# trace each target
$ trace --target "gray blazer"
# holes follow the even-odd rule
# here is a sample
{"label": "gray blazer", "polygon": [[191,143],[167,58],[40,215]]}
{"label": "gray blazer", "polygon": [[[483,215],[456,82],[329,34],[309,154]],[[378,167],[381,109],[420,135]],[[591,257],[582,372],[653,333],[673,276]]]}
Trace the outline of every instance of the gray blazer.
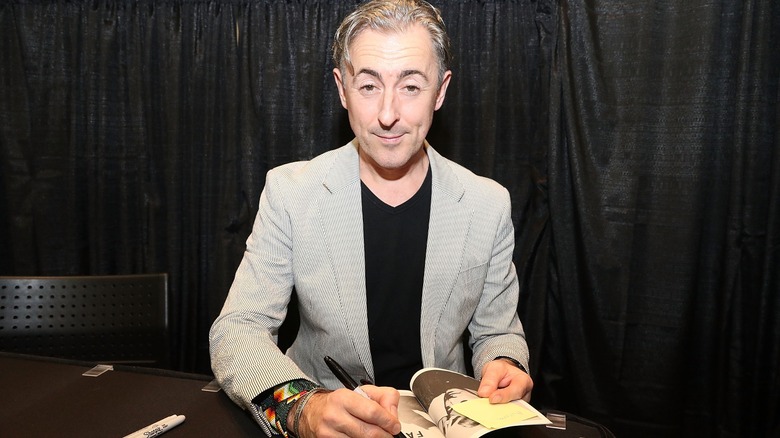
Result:
{"label": "gray blazer", "polygon": [[[367,325],[361,193],[357,147],[353,142],[308,161],[287,164],[269,171],[260,201],[259,209],[245,252],[223,308],[210,330],[210,345],[213,373],[231,399],[254,412],[258,421],[264,421],[250,401],[264,390],[293,379],[307,378],[330,388],[342,387],[323,362],[323,355],[333,356],[355,377],[374,377]],[[517,315],[518,281],[513,263],[514,235],[509,194],[500,184],[477,175],[438,154],[433,148],[425,144],[432,171],[432,196],[421,311],[421,347],[424,366],[466,371],[461,336],[468,329],[473,353],[472,364],[478,379],[483,365],[498,356],[514,357],[528,369],[528,351],[522,327]],[[299,334],[285,356],[276,346],[278,328],[284,320],[293,287],[298,295],[300,315]]]}

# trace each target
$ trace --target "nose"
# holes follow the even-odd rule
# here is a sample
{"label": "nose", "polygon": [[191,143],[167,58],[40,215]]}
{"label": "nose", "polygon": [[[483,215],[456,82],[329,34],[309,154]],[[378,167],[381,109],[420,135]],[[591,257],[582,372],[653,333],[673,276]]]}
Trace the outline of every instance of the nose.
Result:
{"label": "nose", "polygon": [[399,112],[398,107],[399,103],[395,91],[391,88],[387,88],[382,95],[378,116],[378,120],[383,128],[390,128],[399,120]]}

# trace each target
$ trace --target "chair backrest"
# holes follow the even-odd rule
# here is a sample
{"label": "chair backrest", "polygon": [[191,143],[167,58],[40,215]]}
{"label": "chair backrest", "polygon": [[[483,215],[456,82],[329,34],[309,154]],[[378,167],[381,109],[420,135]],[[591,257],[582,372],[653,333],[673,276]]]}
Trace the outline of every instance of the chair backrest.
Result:
{"label": "chair backrest", "polygon": [[120,363],[169,367],[170,358],[168,344],[168,298],[167,273],[155,274],[95,276],[39,277],[0,277],[0,351],[4,351],[105,363]]}

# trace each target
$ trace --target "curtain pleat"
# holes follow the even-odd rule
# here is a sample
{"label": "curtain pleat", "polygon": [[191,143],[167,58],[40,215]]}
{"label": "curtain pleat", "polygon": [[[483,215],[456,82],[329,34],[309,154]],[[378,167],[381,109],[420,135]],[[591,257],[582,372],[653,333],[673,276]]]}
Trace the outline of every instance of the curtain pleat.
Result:
{"label": "curtain pleat", "polygon": [[554,256],[551,265],[555,275],[548,308],[558,313],[549,330],[557,341],[543,352],[550,356],[550,382],[564,407],[610,423],[618,436],[770,436],[778,431],[760,419],[774,417],[778,404],[778,307],[779,283],[770,265],[778,266],[778,201],[777,106],[779,53],[775,45],[779,11],[767,2],[689,2],[663,5],[653,2],[561,1],[551,94],[550,201]]}

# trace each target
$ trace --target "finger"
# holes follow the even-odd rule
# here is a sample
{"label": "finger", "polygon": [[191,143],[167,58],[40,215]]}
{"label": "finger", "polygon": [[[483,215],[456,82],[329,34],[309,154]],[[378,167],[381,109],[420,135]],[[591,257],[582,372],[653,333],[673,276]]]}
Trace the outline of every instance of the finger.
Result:
{"label": "finger", "polygon": [[395,389],[387,387],[378,387],[370,385],[360,387],[369,396],[369,400],[355,393],[352,393],[358,397],[351,397],[345,405],[349,413],[364,423],[378,427],[390,434],[396,434],[400,432],[401,426],[397,416],[397,408],[400,395]]}
{"label": "finger", "polygon": [[301,430],[307,430],[299,436],[340,436],[373,438],[374,437],[385,437],[389,432],[380,426],[375,419],[383,414],[388,417],[390,416],[383,408],[373,401],[347,389],[343,388],[321,396],[316,395],[309,401],[303,414]]}
{"label": "finger", "polygon": [[389,387],[379,387],[371,385],[364,385],[362,387],[368,394],[371,399],[375,401],[392,415],[392,416],[397,418],[398,410],[398,406],[400,399],[400,393],[395,388]]}
{"label": "finger", "polygon": [[489,400],[491,404],[497,404],[506,403],[519,397],[514,397],[514,392],[510,386],[506,388],[498,389],[489,395]]}
{"label": "finger", "polygon": [[505,386],[501,386],[489,396],[490,403],[505,403],[522,398],[528,401],[530,398],[530,392],[534,383],[526,373],[519,371],[510,375],[511,379]]}
{"label": "finger", "polygon": [[478,391],[478,396],[488,398],[491,403],[503,403],[528,396],[533,384],[529,375],[515,366],[510,364],[503,360],[495,360],[486,364],[483,370],[483,374]]}
{"label": "finger", "polygon": [[499,383],[505,375],[500,372],[500,367],[496,367],[494,363],[491,362],[485,365],[478,390],[478,395],[481,397],[489,397],[499,387]]}

